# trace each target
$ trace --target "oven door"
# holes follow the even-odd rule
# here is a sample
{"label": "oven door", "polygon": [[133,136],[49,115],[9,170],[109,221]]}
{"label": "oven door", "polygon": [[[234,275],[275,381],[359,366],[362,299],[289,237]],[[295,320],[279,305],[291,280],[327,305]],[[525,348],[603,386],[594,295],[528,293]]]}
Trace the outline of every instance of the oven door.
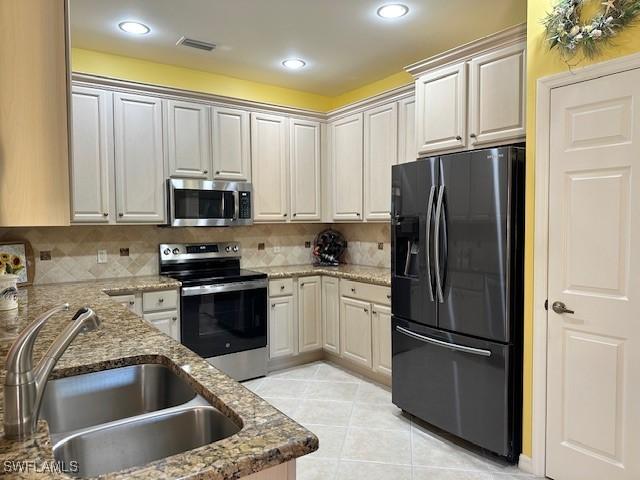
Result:
{"label": "oven door", "polygon": [[205,358],[228,354],[263,347],[267,345],[267,279],[207,286],[186,287],[182,288],[181,316],[181,339],[183,344],[196,353]]}
{"label": "oven door", "polygon": [[251,215],[246,213],[248,200],[244,202],[240,200],[240,195],[249,196],[252,187],[248,184],[233,182],[219,182],[196,180],[170,179],[167,181],[168,187],[168,217],[170,226],[216,226],[245,225],[251,223]]}

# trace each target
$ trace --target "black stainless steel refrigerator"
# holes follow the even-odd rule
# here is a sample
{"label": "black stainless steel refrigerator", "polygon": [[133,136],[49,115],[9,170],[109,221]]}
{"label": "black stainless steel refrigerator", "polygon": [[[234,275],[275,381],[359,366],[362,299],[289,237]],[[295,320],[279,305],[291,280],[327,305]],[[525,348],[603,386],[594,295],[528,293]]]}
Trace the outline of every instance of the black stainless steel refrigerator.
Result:
{"label": "black stainless steel refrigerator", "polygon": [[524,188],[524,148],[511,146],[426,158],[392,167],[392,402],[405,411],[433,425],[516,462],[521,448]]}

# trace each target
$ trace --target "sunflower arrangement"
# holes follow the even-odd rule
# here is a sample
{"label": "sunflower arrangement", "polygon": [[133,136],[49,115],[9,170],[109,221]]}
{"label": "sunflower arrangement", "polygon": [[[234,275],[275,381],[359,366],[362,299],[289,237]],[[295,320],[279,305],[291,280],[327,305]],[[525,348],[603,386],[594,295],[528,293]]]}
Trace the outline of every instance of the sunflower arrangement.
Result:
{"label": "sunflower arrangement", "polygon": [[592,58],[598,55],[604,46],[608,43],[623,29],[638,21],[640,13],[640,0],[606,0],[601,2],[603,6],[593,18],[582,24],[581,12],[586,0],[560,0],[556,5],[553,11],[547,15],[543,21],[546,31],[550,49],[558,48],[566,62],[581,50],[586,58]]}
{"label": "sunflower arrangement", "polygon": [[7,274],[16,274],[24,269],[24,265],[20,257],[8,253],[2,252],[0,255],[0,275]]}

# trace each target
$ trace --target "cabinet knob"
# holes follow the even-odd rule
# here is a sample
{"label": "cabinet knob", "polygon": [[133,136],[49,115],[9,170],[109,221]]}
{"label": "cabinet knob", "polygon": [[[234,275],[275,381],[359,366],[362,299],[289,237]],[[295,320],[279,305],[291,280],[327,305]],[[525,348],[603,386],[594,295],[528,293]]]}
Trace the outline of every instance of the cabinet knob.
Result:
{"label": "cabinet knob", "polygon": [[460,136],[456,136],[456,140],[461,141],[462,139],[462,137]]}
{"label": "cabinet knob", "polygon": [[129,306],[130,304],[131,306],[135,305],[135,301],[134,300],[130,300],[129,302]]}
{"label": "cabinet knob", "polygon": [[177,317],[173,316],[175,317],[172,317],[172,321],[175,322],[177,321]]}
{"label": "cabinet knob", "polygon": [[293,215],[291,216],[296,217],[297,215],[297,213],[293,213]]}
{"label": "cabinet knob", "polygon": [[471,133],[470,136],[470,137],[475,139],[476,137],[477,139],[477,135],[475,133]]}
{"label": "cabinet knob", "polygon": [[274,304],[271,305],[272,308],[275,308],[276,306],[275,302]]}
{"label": "cabinet knob", "polygon": [[386,297],[389,301],[391,299],[391,295],[389,294],[387,294]]}
{"label": "cabinet knob", "polygon": [[364,312],[367,313],[370,311],[366,308],[364,308]]}
{"label": "cabinet knob", "polygon": [[221,172],[220,171],[216,171],[215,173],[216,175],[220,175]]}
{"label": "cabinet knob", "polygon": [[289,214],[285,213],[283,215],[284,217],[288,217],[286,216]]}
{"label": "cabinet knob", "polygon": [[108,217],[109,214],[106,212],[104,212],[103,215],[104,217]]}
{"label": "cabinet knob", "polygon": [[208,174],[208,170],[203,170],[203,172],[204,174]]}
{"label": "cabinet knob", "polygon": [[280,288],[282,290],[286,289],[285,288],[285,285],[281,285]]}
{"label": "cabinet knob", "polygon": [[351,288],[351,292],[354,293],[356,293],[356,289],[355,288]]}
{"label": "cabinet knob", "polygon": [[164,301],[164,300],[162,297],[158,299],[159,304],[160,303],[163,303]]}
{"label": "cabinet knob", "polygon": [[373,310],[372,309],[372,314],[377,315],[377,311]]}
{"label": "cabinet knob", "polygon": [[360,213],[356,213],[356,216],[360,217],[361,214]]}
{"label": "cabinet knob", "polygon": [[121,212],[119,213],[118,214],[119,217],[123,217],[125,215]]}

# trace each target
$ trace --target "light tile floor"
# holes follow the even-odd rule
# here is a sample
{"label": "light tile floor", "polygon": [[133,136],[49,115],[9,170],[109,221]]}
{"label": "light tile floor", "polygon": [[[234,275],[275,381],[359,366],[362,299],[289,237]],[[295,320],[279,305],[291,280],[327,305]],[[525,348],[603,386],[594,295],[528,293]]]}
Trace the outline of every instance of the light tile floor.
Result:
{"label": "light tile floor", "polygon": [[297,460],[297,480],[531,480],[535,478],[493,457],[486,456],[472,447],[447,436],[434,432],[403,415],[391,402],[391,394],[388,388],[381,386],[327,362],[316,362],[298,367],[273,373],[266,378],[249,381],[243,384],[262,397],[284,413],[316,434],[320,442],[319,450]]}

